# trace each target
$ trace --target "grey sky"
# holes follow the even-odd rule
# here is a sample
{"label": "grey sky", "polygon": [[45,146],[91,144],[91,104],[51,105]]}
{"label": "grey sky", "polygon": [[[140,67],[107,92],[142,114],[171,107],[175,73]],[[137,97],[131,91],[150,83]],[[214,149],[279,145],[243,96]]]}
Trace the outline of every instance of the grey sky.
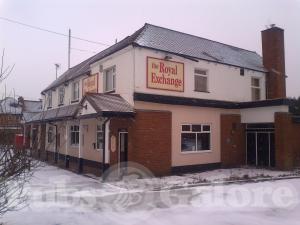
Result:
{"label": "grey sky", "polygon": [[[149,0],[145,1],[139,0],[50,0],[0,0],[0,16],[63,33],[67,34],[68,28],[72,28],[72,35],[109,44],[113,44],[116,38],[119,40],[132,33],[142,26],[145,22],[177,30],[255,51],[261,54],[261,36],[260,31],[264,29],[267,24],[273,23],[285,29],[285,41],[287,78],[287,96],[300,96],[300,65],[299,60],[300,46],[299,42],[300,38],[300,0],[186,0],[182,1],[168,0]],[[67,66],[67,38],[35,30],[0,20],[0,49],[6,48],[6,64],[16,64],[14,71],[6,82],[7,93],[12,93],[13,88],[17,94],[32,99],[38,99],[42,89],[55,79],[55,70],[54,63],[61,63],[59,74],[65,71]],[[72,47],[97,52],[104,49],[104,46],[89,43],[76,40],[72,40]],[[94,54],[90,52],[83,52],[72,50],[71,66]],[[4,82],[0,87],[1,98],[4,91]]]}

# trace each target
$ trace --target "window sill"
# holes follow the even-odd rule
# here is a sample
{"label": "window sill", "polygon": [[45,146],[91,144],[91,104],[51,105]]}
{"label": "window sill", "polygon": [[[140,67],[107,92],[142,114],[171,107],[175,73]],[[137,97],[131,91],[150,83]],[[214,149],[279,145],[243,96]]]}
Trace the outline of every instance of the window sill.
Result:
{"label": "window sill", "polygon": [[112,91],[106,91],[103,93],[108,94],[115,93],[115,90],[110,90]]}
{"label": "window sill", "polygon": [[71,104],[76,103],[80,102],[79,101],[79,99],[75,100],[73,100],[72,99]]}
{"label": "window sill", "polygon": [[79,145],[71,144],[70,147],[73,148],[79,148]]}
{"label": "window sill", "polygon": [[181,150],[181,154],[198,154],[201,153],[199,154],[204,153],[212,153],[212,150],[203,150],[201,151],[188,151],[182,152]]}
{"label": "window sill", "polygon": [[64,104],[59,104],[58,107],[64,106]]}
{"label": "window sill", "polygon": [[47,110],[52,109],[52,105],[51,107],[47,107]]}
{"label": "window sill", "polygon": [[194,90],[194,92],[205,93],[210,93],[210,91],[204,91]]}

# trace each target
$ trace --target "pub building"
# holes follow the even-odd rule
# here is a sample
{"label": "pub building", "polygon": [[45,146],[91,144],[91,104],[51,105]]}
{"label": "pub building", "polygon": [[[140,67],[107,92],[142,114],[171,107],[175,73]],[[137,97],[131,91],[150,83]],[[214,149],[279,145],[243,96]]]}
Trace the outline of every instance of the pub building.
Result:
{"label": "pub building", "polygon": [[[121,41],[69,69],[42,91],[43,111],[31,119],[26,125],[25,136],[30,138],[25,144],[40,158],[81,173],[92,173],[99,175],[109,167],[120,162],[132,161],[141,164],[153,172],[157,176],[223,167],[231,167],[247,165],[262,167],[274,167],[280,169],[289,169],[299,166],[300,148],[299,138],[300,128],[299,120],[288,113],[288,102],[286,98],[284,46],[284,30],[274,26],[262,32],[262,57],[255,52],[146,23],[143,27]],[[38,131],[36,135],[32,135],[33,128]]]}

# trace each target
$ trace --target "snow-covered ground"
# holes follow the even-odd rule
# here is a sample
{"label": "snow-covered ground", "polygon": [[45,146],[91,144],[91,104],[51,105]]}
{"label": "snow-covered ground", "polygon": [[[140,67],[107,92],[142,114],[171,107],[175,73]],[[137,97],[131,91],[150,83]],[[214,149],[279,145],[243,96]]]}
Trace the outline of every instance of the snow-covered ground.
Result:
{"label": "snow-covered ground", "polygon": [[[300,179],[295,179],[238,184],[191,187],[176,189],[168,189],[168,187],[181,186],[203,182],[208,182],[232,180],[243,178],[272,177],[281,177],[295,174],[294,173],[252,169],[213,170],[209,172],[160,178],[147,179],[135,181],[103,183],[99,180],[75,174],[71,172],[50,166],[46,166],[38,169],[30,181],[26,186],[30,199],[27,206],[17,211],[6,213],[0,221],[6,225],[71,225],[82,224],[86,225],[99,224],[130,225],[139,224],[148,225],[207,224],[225,224],[248,225],[299,224],[300,218]],[[159,187],[166,190],[154,191],[150,187]],[[145,185],[150,183],[154,185]]]}

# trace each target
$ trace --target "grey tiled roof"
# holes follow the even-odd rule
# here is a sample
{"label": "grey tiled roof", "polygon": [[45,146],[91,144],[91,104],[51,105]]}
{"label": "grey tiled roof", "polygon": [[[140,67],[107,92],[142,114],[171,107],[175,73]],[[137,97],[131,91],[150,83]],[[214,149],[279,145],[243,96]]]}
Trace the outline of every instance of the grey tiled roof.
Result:
{"label": "grey tiled roof", "polygon": [[56,87],[83,74],[90,72],[90,64],[102,59],[130,45],[133,45],[167,52],[179,55],[184,57],[188,57],[196,59],[201,59],[219,63],[231,65],[263,72],[266,71],[263,65],[261,56],[254,52],[218,42],[188,34],[153,25],[149,24],[145,24],[144,26],[126,38],[93,56],[73,67],[68,70],[46,88],[43,92]]}
{"label": "grey tiled roof", "polygon": [[76,113],[78,108],[78,104],[73,104],[71,105],[65,106],[53,109],[50,109],[39,113],[30,118],[25,122],[33,122],[48,121],[52,121],[70,118],[74,117]]}
{"label": "grey tiled roof", "polygon": [[31,113],[41,112],[42,110],[42,101],[38,101],[24,100],[24,105],[23,112],[33,112]]}
{"label": "grey tiled roof", "polygon": [[240,67],[251,69],[259,71],[265,71],[262,62],[262,58],[255,52],[239,48],[214,41],[192,35],[156,26],[148,24],[146,24],[142,32],[135,41],[139,46],[156,49],[185,56],[212,61],[225,64],[234,65]]}
{"label": "grey tiled roof", "polygon": [[93,93],[89,93],[82,99],[81,103],[83,103],[85,100],[89,102],[96,111],[98,113],[104,113],[102,114],[109,113],[134,113],[134,108],[125,100],[119,95],[115,94],[105,94]]}

